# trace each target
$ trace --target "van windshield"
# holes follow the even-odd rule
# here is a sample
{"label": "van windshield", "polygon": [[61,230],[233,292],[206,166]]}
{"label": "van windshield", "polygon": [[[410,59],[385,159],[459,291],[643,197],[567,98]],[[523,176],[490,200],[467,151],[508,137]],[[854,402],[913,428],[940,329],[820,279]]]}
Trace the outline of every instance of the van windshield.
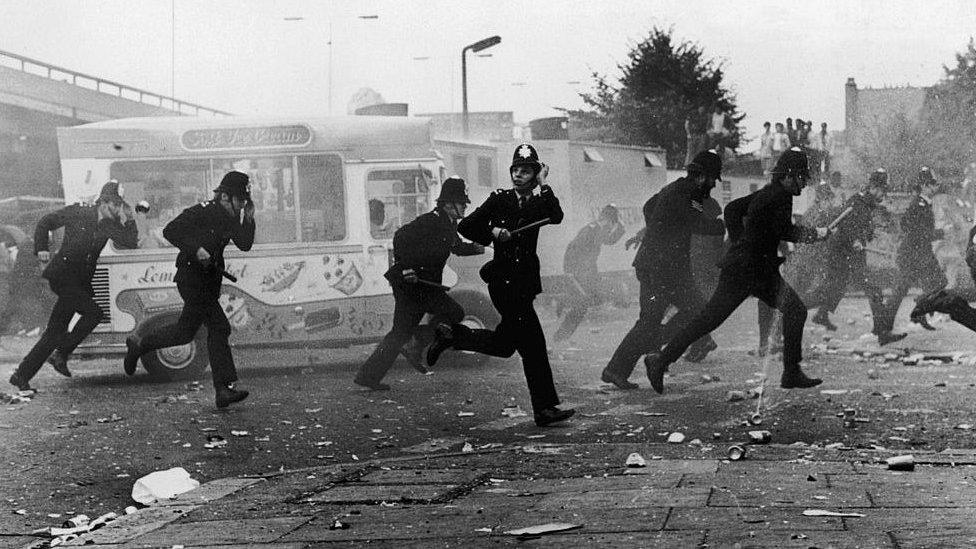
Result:
{"label": "van windshield", "polygon": [[382,170],[373,171],[368,174],[366,185],[371,236],[376,240],[391,239],[398,228],[431,209],[429,190],[432,176],[431,172],[419,167],[412,169]]}
{"label": "van windshield", "polygon": [[139,233],[139,248],[148,249],[172,247],[162,236],[163,227],[185,209],[213,198],[213,190],[227,171],[236,170],[249,174],[251,182],[251,195],[254,202],[256,227],[255,244],[283,244],[301,242],[332,242],[342,240],[346,237],[342,161],[337,155],[311,155],[303,156],[279,156],[200,159],[173,159],[146,161],[123,161],[112,163],[111,177],[119,180],[126,192],[125,198],[131,204],[145,199],[150,205],[150,212],[136,216]]}

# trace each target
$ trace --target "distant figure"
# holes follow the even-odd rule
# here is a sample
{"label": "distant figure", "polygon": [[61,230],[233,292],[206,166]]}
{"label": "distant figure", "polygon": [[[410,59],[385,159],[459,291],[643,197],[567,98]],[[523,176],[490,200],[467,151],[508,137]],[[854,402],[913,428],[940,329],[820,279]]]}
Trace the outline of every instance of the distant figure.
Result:
{"label": "distant figure", "polygon": [[386,239],[394,237],[391,224],[387,222],[385,211],[385,205],[381,200],[373,198],[368,201],[370,225],[370,233],[373,238],[378,239]]}
{"label": "distant figure", "polygon": [[578,293],[573,297],[568,310],[554,336],[555,341],[567,340],[576,330],[583,319],[588,308],[602,303],[605,293],[598,269],[598,257],[603,246],[616,244],[624,233],[624,228],[619,219],[619,211],[613,204],[604,206],[596,220],[584,226],[569,244],[564,255],[564,272],[571,277],[575,284]]}
{"label": "distant figure", "polygon": [[692,111],[685,119],[686,140],[686,154],[685,165],[691,163],[695,155],[703,150],[707,149],[708,139],[707,133],[709,121],[709,115],[705,111],[705,106],[699,106],[696,110]]}
{"label": "distant figure", "polygon": [[782,123],[776,123],[775,130],[772,141],[772,162],[774,164],[782,154],[791,148],[791,141],[788,135],[784,130],[784,127]]}
{"label": "distant figure", "polygon": [[707,149],[715,150],[719,155],[724,158],[724,151],[728,144],[728,139],[731,133],[728,127],[729,123],[727,113],[723,110],[719,104],[715,104],[712,112],[709,118],[709,125],[707,131],[708,141],[706,145]]}
{"label": "distant figure", "polygon": [[[138,233],[131,208],[123,201],[118,181],[110,180],[102,188],[95,204],[74,204],[45,215],[37,224],[34,237],[35,253],[42,264],[46,265],[42,276],[47,279],[58,299],[51,313],[46,330],[9,379],[10,383],[20,390],[33,390],[28,383],[47,360],[59,374],[71,377],[67,364],[72,352],[92,331],[102,319],[104,313],[95,301],[92,283],[98,259],[109,238],[120,248],[132,249],[138,245]],[[64,227],[64,240],[58,251],[52,258],[49,249],[50,232]],[[80,316],[72,330],[68,331],[69,324],[76,313]]]}
{"label": "distant figure", "polygon": [[773,164],[773,144],[774,134],[771,129],[771,123],[767,121],[763,124],[764,130],[760,137],[760,145],[758,151],[758,157],[760,161],[764,176],[767,175]]}
{"label": "distant figure", "polygon": [[786,133],[788,137],[791,144],[795,146],[797,143],[797,133],[794,127],[792,118],[786,118]]}

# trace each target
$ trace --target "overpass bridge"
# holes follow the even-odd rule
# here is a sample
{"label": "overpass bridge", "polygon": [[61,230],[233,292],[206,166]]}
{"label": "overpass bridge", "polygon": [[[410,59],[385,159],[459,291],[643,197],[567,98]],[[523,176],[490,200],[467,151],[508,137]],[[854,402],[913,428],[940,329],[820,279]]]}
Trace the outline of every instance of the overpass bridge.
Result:
{"label": "overpass bridge", "polygon": [[0,50],[0,198],[23,195],[61,196],[59,164],[55,128],[117,118],[148,116],[225,116],[229,113],[65,68],[17,54]]}

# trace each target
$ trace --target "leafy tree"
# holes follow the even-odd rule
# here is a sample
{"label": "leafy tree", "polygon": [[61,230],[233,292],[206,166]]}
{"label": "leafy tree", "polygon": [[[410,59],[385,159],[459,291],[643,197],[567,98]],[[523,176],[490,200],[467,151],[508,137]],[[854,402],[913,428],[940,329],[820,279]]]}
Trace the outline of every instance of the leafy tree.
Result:
{"label": "leafy tree", "polygon": [[739,123],[745,116],[738,113],[735,96],[723,85],[724,74],[722,64],[706,57],[703,49],[693,42],[675,40],[672,29],[665,30],[654,27],[646,38],[631,49],[626,62],[618,65],[622,75],[615,83],[607,75],[593,74],[594,88],[592,92],[581,94],[586,107],[578,110],[563,109],[573,120],[574,139],[594,139],[631,145],[658,146],[667,150],[669,165],[682,166],[686,148],[685,119],[700,112],[710,113],[716,103],[729,117],[731,134],[727,145],[733,149],[739,145],[741,134]]}

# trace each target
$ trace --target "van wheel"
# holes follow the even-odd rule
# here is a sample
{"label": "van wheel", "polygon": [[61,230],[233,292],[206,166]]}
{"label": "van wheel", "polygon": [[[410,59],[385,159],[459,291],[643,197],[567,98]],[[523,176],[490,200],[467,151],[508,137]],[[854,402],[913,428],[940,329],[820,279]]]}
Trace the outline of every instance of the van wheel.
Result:
{"label": "van wheel", "polygon": [[[207,347],[207,332],[205,327],[201,327],[192,341],[188,344],[160,349],[144,355],[141,359],[143,365],[153,380],[161,382],[187,380],[195,380],[201,378],[209,363]],[[158,330],[177,321],[178,315],[163,315],[149,318],[137,329],[141,337],[145,337],[149,332]]]}
{"label": "van wheel", "polygon": [[461,323],[473,329],[492,329],[501,321],[500,316],[486,295],[470,290],[466,290],[450,294],[461,306],[464,309],[465,315]]}

